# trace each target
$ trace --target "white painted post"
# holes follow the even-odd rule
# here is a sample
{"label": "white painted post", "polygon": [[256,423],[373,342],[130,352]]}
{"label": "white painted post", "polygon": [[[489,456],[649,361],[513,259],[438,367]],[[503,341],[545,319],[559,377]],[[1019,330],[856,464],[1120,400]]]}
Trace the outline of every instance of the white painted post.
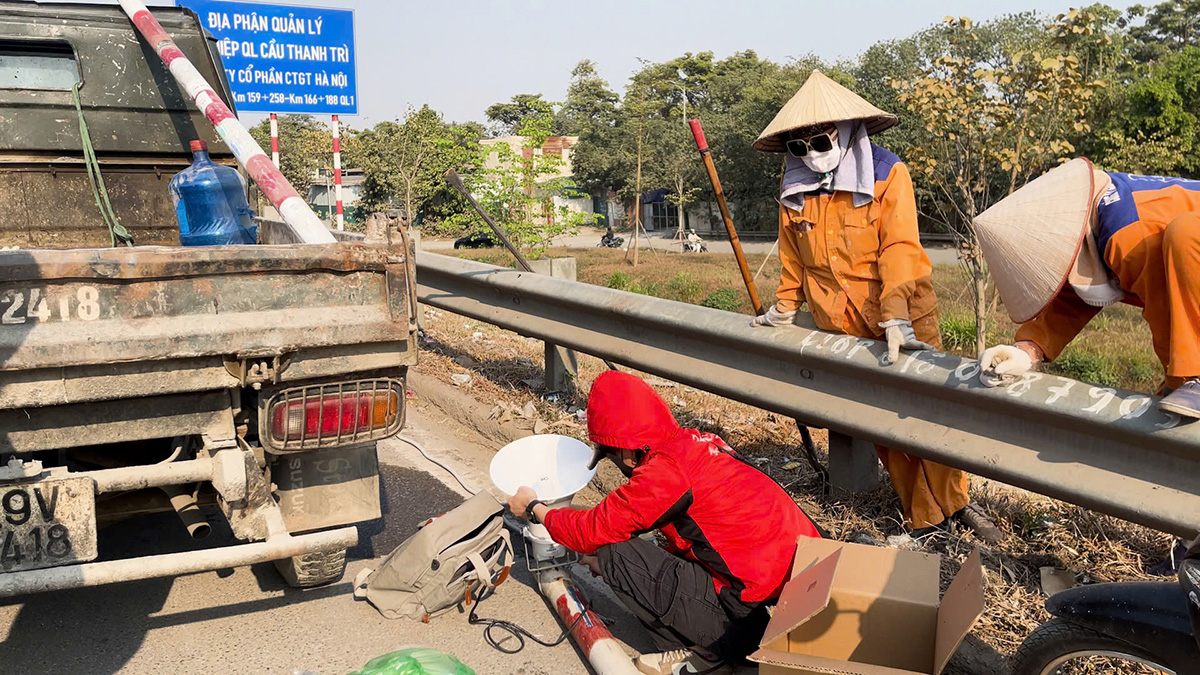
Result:
{"label": "white painted post", "polygon": [[276,168],[280,167],[279,152],[278,122],[276,113],[270,113],[270,123],[271,149],[272,161]]}
{"label": "white painted post", "polygon": [[333,167],[334,173],[334,190],[336,214],[336,228],[340,231],[344,230],[341,163],[340,152],[340,124],[338,115],[334,114],[332,118]]}
{"label": "white painted post", "polygon": [[217,133],[230,149],[239,163],[247,172],[280,214],[282,218],[305,243],[335,243],[334,238],[308,205],[283,175],[196,68],[187,58],[141,0],[119,0],[120,5],[181,87],[214,126]]}

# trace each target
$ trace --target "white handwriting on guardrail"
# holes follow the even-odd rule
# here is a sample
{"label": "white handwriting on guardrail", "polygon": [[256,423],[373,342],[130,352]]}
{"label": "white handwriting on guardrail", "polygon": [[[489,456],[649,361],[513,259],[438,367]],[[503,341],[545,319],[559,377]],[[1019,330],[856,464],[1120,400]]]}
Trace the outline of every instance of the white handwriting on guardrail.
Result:
{"label": "white handwriting on guardrail", "polygon": [[[1138,419],[1152,411],[1163,420],[1153,425],[1157,429],[1172,429],[1181,423],[1180,416],[1156,410],[1151,397],[1140,394],[1132,394],[1122,397],[1117,390],[1105,387],[1091,386],[1087,392],[1092,404],[1087,405],[1070,396],[1077,382],[1060,376],[1051,376],[1057,384],[1035,389],[1033,385],[1049,376],[1041,373],[1031,372],[1004,388],[1005,393],[1018,399],[1034,391],[1036,396],[1045,394],[1044,404],[1060,406],[1065,398],[1067,405],[1093,415],[1100,415],[1110,408],[1114,401],[1118,401],[1117,410],[1119,420]],[[810,331],[800,343],[800,353],[810,350],[824,351],[850,359],[855,357],[858,353],[875,345],[877,341],[850,336]],[[903,353],[899,372],[924,375],[932,371],[936,365],[936,360],[946,358],[947,354],[936,351]],[[965,360],[953,370],[953,379],[963,384],[975,381],[980,373],[979,361]]]}

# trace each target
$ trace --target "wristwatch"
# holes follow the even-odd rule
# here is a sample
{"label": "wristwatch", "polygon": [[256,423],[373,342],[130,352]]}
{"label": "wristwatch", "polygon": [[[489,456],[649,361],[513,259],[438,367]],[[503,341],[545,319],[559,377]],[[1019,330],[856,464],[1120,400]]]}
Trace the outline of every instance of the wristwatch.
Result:
{"label": "wristwatch", "polygon": [[527,504],[526,517],[530,522],[537,524],[541,524],[541,521],[536,516],[534,512],[534,507],[537,505],[545,505],[544,502],[538,499],[534,499]]}

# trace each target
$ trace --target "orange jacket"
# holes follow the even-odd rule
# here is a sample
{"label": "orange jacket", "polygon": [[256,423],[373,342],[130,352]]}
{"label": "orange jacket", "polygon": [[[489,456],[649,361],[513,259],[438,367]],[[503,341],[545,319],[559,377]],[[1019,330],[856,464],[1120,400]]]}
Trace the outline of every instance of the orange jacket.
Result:
{"label": "orange jacket", "polygon": [[[1110,173],[1112,184],[1099,203],[1097,242],[1106,264],[1125,292],[1124,302],[1140,307],[1152,333],[1153,346],[1168,375],[1168,386],[1177,386],[1180,378],[1200,375],[1200,346],[1197,342],[1200,326],[1184,312],[1171,312],[1173,303],[1194,294],[1200,284],[1200,270],[1192,270],[1190,285],[1168,270],[1163,237],[1169,227],[1179,216],[1200,211],[1200,181]],[[1049,360],[1055,359],[1101,309],[1084,303],[1067,284],[1039,315],[1018,329],[1015,339],[1035,342]],[[1193,227],[1180,228],[1185,236],[1194,231]],[[1169,244],[1179,245],[1181,237],[1175,236]],[[1188,269],[1185,265],[1180,271],[1187,277]],[[1190,306],[1194,304],[1188,297],[1183,304]]]}
{"label": "orange jacket", "polygon": [[931,262],[918,240],[917,213],[911,178],[905,165],[892,153],[872,143],[875,177],[875,199],[870,204],[855,208],[852,194],[844,191],[806,194],[802,212],[780,206],[779,252],[783,270],[777,296],[779,311],[793,311],[806,301],[817,326],[823,330],[844,332],[847,302],[862,315],[875,336],[883,333],[877,324],[893,319],[919,320],[937,310],[931,280]]}

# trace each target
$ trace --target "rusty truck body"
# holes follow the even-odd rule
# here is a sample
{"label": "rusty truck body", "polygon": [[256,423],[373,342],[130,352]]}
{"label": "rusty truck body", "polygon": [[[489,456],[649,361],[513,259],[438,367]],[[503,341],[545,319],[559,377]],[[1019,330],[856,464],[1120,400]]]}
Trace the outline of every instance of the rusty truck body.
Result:
{"label": "rusty truck body", "polygon": [[[416,363],[414,259],[404,228],[379,227],[380,237],[317,245],[299,244],[285,223],[260,221],[258,246],[182,247],[167,187],[171,177],[190,163],[189,140],[206,139],[215,160],[232,164],[231,155],[117,6],[0,2],[0,377],[0,596],[221,568],[273,560],[288,581],[300,586],[326,583],[342,576],[346,549],[358,540],[353,524],[381,516],[375,441],[397,433],[404,422],[406,368]],[[168,554],[97,560],[97,541],[108,524],[157,511],[174,511],[193,538],[208,534],[219,511],[241,544]],[[219,58],[193,12],[155,7],[154,14],[224,98],[230,100]],[[100,191],[90,181],[75,96],[75,86],[106,190]],[[117,247],[97,205],[106,198],[136,245]]]}

